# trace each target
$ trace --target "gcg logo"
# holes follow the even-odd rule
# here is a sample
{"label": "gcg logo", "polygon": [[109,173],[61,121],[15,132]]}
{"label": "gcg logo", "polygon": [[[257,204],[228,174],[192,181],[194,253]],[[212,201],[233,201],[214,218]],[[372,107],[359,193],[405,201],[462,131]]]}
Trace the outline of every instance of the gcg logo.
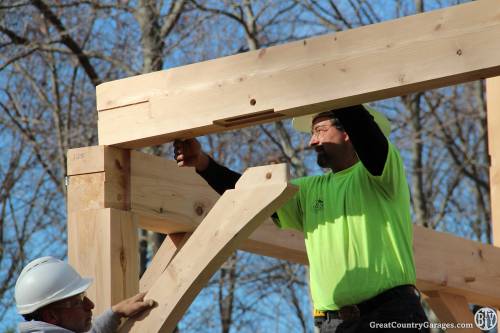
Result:
{"label": "gcg logo", "polygon": [[490,330],[497,326],[497,315],[496,310],[486,307],[482,307],[484,308],[481,308],[475,313],[474,318],[475,325],[480,329],[483,330]]}

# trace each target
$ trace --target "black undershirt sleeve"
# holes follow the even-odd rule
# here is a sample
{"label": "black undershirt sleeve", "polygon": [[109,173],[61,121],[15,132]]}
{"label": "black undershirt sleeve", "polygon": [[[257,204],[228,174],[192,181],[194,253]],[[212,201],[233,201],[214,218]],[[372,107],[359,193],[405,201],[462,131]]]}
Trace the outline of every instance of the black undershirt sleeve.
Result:
{"label": "black undershirt sleeve", "polygon": [[387,158],[389,148],[387,139],[375,121],[372,115],[361,105],[354,106],[335,110],[334,113],[349,136],[359,158],[365,167],[372,175],[377,176],[382,174]]}
{"label": "black undershirt sleeve", "polygon": [[233,189],[236,183],[241,176],[241,174],[233,171],[228,168],[217,163],[209,156],[209,163],[207,168],[203,171],[197,173],[204,178],[207,182],[215,191],[221,195],[228,189]]}
{"label": "black undershirt sleeve", "polygon": [[[221,195],[228,189],[233,189],[236,183],[241,176],[242,175],[225,167],[217,163],[209,156],[209,163],[207,168],[203,171],[197,173],[204,178],[207,182],[215,191]],[[274,222],[279,224],[279,220],[276,212],[271,215]]]}

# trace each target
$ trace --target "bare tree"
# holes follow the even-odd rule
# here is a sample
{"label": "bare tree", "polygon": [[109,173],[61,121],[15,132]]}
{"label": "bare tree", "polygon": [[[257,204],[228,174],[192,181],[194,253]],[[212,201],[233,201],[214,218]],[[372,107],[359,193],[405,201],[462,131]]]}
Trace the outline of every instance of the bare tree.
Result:
{"label": "bare tree", "polygon": [[[70,148],[97,144],[95,100],[95,86],[102,82],[270,46],[326,32],[335,32],[456,3],[458,1],[394,1],[390,7],[383,1],[348,0],[334,1],[181,0],[177,1],[129,0],[7,0],[0,4],[0,174],[0,272],[1,289],[0,318],[12,311],[12,286],[22,265],[34,257],[51,252],[63,256],[65,252],[65,171],[65,152]],[[411,186],[414,221],[418,224],[491,243],[486,115],[483,82],[470,84],[424,92],[378,102],[377,106],[391,118],[393,125],[391,139],[401,150]],[[306,267],[238,252],[223,266],[190,309],[179,328],[186,331],[194,330],[231,332],[260,331],[312,331]],[[294,178],[320,171],[314,162],[314,155],[303,150],[308,140],[291,129],[290,122],[286,121],[201,138],[205,149],[219,161],[241,171],[250,166],[280,162],[289,163]],[[141,236],[142,262],[146,263],[160,243],[162,237],[144,232]],[[150,147],[147,152],[167,157],[173,156],[171,145]]]}

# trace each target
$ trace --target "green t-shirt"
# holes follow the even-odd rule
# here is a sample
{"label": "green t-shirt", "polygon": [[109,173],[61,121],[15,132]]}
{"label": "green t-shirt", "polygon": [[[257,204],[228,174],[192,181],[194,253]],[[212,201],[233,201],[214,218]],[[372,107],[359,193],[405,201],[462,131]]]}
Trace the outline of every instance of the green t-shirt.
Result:
{"label": "green t-shirt", "polygon": [[305,243],[310,266],[310,279],[312,298],[316,310],[336,310],[345,305],[357,304],[393,287],[404,284],[415,284],[416,279],[412,245],[413,232],[410,215],[410,195],[401,158],[396,148],[389,142],[389,151],[382,175],[373,177],[360,161],[349,168],[336,173],[300,178],[291,182],[299,186],[298,193],[277,211],[281,228],[297,229],[304,232]]}

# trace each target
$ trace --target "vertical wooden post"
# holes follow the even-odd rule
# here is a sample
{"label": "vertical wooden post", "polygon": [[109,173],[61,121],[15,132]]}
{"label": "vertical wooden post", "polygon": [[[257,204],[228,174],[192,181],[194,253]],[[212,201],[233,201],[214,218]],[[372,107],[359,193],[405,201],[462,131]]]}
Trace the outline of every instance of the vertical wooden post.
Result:
{"label": "vertical wooden post", "polygon": [[491,223],[493,243],[496,246],[500,246],[500,136],[498,132],[500,129],[500,77],[486,79],[487,99],[487,111],[488,133],[488,146],[490,158],[490,187],[491,209]]}
{"label": "vertical wooden post", "polygon": [[[473,315],[469,308],[467,300],[464,296],[452,294],[440,291],[427,292],[427,301],[441,322],[446,323],[469,323],[474,324]],[[479,332],[479,329],[475,328],[469,329],[449,329],[450,332]]]}
{"label": "vertical wooden post", "polygon": [[130,156],[130,151],[110,147],[96,146],[68,150],[68,253],[69,261],[82,276],[94,277],[94,283],[88,291],[88,296],[96,303],[95,314],[100,314],[115,303],[138,292],[139,287],[138,268],[139,270],[137,228],[130,212]]}
{"label": "vertical wooden post", "polygon": [[[499,247],[500,245],[500,135],[497,133],[500,128],[500,75],[486,80],[487,104],[488,143],[488,148],[490,159],[490,190],[491,228],[493,245]],[[497,310],[497,317],[500,318],[500,311]]]}

